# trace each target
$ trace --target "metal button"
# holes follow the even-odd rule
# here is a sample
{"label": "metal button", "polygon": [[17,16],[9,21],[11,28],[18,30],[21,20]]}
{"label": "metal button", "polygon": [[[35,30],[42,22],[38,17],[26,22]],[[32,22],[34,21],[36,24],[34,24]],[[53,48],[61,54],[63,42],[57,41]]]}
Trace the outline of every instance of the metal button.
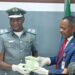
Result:
{"label": "metal button", "polygon": [[19,42],[22,43],[22,41]]}
{"label": "metal button", "polygon": [[20,50],[20,52],[23,52],[23,50]]}
{"label": "metal button", "polygon": [[24,60],[21,59],[20,61],[22,62]]}
{"label": "metal button", "polygon": [[7,75],[7,73],[4,74]]}

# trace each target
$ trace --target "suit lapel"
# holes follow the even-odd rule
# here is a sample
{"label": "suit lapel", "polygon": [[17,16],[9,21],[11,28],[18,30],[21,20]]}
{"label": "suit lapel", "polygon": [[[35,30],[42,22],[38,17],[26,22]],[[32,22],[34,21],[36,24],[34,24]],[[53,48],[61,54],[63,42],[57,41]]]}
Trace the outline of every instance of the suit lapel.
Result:
{"label": "suit lapel", "polygon": [[[63,54],[66,53],[68,52],[69,48],[73,47],[75,39],[73,37],[66,47]],[[62,56],[59,61],[58,63],[62,60],[63,56],[62,54]]]}
{"label": "suit lapel", "polygon": [[63,43],[63,39],[61,39],[61,43],[59,47],[59,50],[56,60],[57,61],[59,53],[60,53],[60,49],[61,49]]}
{"label": "suit lapel", "polygon": [[64,52],[66,52],[70,49],[69,48],[73,47],[75,39],[73,37],[65,49]]}

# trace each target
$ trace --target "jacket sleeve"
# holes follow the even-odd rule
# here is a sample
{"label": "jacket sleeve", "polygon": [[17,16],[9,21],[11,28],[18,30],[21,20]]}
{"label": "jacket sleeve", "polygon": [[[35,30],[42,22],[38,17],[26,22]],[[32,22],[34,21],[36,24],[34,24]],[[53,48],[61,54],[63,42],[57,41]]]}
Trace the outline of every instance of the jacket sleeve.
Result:
{"label": "jacket sleeve", "polygon": [[73,48],[71,48],[73,49],[68,52],[70,53],[68,53],[66,58],[67,58],[65,61],[65,67],[66,69],[71,62],[75,62],[75,47]]}
{"label": "jacket sleeve", "polygon": [[50,57],[51,60],[51,64],[49,65],[55,65],[56,63],[57,56],[53,56],[55,57]]}
{"label": "jacket sleeve", "polygon": [[36,43],[36,35],[32,35],[32,40],[33,38],[32,43],[31,49],[32,53],[32,57],[33,56],[37,57],[38,56],[38,52],[36,48],[37,44]]}
{"label": "jacket sleeve", "polygon": [[49,75],[54,74],[62,74],[62,71],[64,70],[60,69],[56,70],[57,69],[52,69],[49,71]]}

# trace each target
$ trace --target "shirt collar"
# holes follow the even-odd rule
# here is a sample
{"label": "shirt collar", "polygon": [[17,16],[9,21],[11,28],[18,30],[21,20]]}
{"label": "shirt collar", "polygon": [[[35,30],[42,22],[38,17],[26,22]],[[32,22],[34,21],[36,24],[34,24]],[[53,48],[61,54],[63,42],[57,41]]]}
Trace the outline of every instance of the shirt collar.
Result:
{"label": "shirt collar", "polygon": [[[13,35],[15,35],[13,30],[10,28],[12,36]],[[24,28],[23,30],[23,35],[27,34],[26,33],[26,30]]]}
{"label": "shirt collar", "polygon": [[73,36],[69,36],[71,37],[67,38],[68,42],[73,38]]}

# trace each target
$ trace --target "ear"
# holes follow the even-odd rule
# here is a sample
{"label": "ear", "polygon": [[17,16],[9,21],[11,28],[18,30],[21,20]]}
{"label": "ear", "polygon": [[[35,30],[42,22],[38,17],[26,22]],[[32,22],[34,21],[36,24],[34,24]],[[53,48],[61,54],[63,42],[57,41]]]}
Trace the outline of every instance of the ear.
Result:
{"label": "ear", "polygon": [[75,25],[73,25],[73,30],[75,33]]}
{"label": "ear", "polygon": [[21,18],[23,19],[23,23],[24,23],[25,17]]}

